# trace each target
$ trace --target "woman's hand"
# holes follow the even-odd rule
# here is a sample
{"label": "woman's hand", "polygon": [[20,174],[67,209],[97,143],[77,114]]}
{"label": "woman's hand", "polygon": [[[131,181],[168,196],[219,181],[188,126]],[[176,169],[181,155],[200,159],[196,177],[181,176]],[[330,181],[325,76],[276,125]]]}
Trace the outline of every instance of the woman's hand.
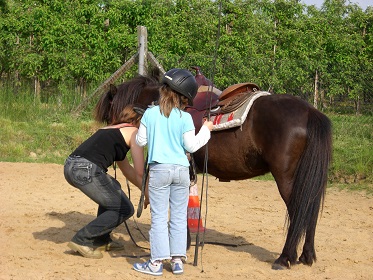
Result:
{"label": "woman's hand", "polygon": [[149,198],[149,188],[148,190],[149,177],[147,177],[147,179],[145,189],[145,195],[144,204],[144,208],[145,210],[150,203]]}

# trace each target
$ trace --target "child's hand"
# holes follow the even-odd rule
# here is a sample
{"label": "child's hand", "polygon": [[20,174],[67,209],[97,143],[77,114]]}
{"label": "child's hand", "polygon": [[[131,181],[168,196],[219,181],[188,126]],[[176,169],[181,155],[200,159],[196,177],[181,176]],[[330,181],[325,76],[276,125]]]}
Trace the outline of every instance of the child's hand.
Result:
{"label": "child's hand", "polygon": [[211,121],[205,120],[203,124],[203,125],[207,126],[210,131],[212,131],[213,127],[213,122]]}

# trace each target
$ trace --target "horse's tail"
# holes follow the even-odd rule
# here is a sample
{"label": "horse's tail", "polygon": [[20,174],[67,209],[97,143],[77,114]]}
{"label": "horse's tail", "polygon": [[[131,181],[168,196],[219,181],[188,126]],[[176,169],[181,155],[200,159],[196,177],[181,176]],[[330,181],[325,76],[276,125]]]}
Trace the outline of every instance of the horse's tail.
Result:
{"label": "horse's tail", "polygon": [[287,206],[290,222],[288,230],[288,244],[290,248],[296,248],[301,240],[305,235],[308,230],[315,230],[320,208],[322,209],[324,205],[324,200],[327,182],[328,170],[332,155],[332,136],[331,121],[323,114],[312,107],[309,112],[307,127],[307,141],[306,145],[295,172],[293,187],[289,202]]}

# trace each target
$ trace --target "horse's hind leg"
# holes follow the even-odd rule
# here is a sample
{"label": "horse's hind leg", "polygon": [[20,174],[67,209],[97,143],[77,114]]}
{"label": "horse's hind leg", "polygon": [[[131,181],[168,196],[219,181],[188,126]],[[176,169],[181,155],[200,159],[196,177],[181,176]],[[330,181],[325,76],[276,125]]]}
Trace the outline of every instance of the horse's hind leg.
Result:
{"label": "horse's hind leg", "polygon": [[[315,232],[319,209],[323,194],[322,183],[317,181],[313,181],[313,177],[308,174],[309,169],[306,161],[307,157],[300,157],[299,167],[282,168],[278,166],[272,169],[272,173],[277,183],[279,191],[286,205],[288,212],[289,225],[285,244],[282,252],[279,258],[274,262],[273,269],[291,268],[289,267],[297,263],[297,247],[304,236],[304,244],[302,253],[299,259],[301,263],[311,266],[316,259],[316,255],[314,245]],[[314,151],[308,151],[305,155],[307,156]],[[287,163],[282,165],[286,167]],[[317,172],[311,172],[312,175]],[[285,159],[283,162],[286,163]]]}
{"label": "horse's hind leg", "polygon": [[314,246],[314,241],[315,233],[316,223],[310,226],[306,233],[305,243],[304,244],[302,253],[299,259],[299,261],[305,265],[313,266],[312,265],[315,260],[316,262],[316,254]]}
{"label": "horse's hind leg", "polygon": [[286,175],[286,171],[283,171],[281,175],[276,176],[277,173],[273,174],[276,180],[280,194],[288,210],[289,216],[289,224],[286,241],[281,254],[276,260],[272,266],[272,269],[279,270],[287,268],[289,269],[292,265],[296,264],[298,256],[297,251],[297,244],[294,244],[292,237],[292,234],[295,230],[295,226],[291,219],[292,215],[290,213],[291,209],[289,209],[289,204],[292,187],[292,180]]}
{"label": "horse's hind leg", "polygon": [[[286,240],[282,252],[279,257],[274,263],[272,267],[274,269],[282,269],[289,268],[297,263],[298,257],[297,248],[302,235],[303,227],[299,225],[299,221],[297,221],[297,215],[301,209],[301,206],[294,202],[294,184],[295,180],[294,175],[297,165],[300,152],[298,151],[303,149],[305,141],[293,141],[292,144],[294,154],[290,157],[280,153],[270,168],[277,184],[279,192],[286,206],[288,215],[288,224]],[[310,242],[309,245],[313,246],[313,242]],[[313,241],[312,237],[310,241]]]}
{"label": "horse's hind leg", "polygon": [[296,265],[298,255],[297,254],[296,246],[290,242],[290,238],[289,231],[293,231],[292,227],[295,227],[290,223],[290,227],[289,227],[287,236],[286,241],[281,254],[280,255],[275,261],[272,266],[272,269],[279,270],[285,269],[286,268],[290,269],[292,265]]}
{"label": "horse's hind leg", "polygon": [[[299,262],[311,266],[316,259],[316,255],[314,245],[315,231],[317,219],[317,216],[314,216],[308,220],[309,221],[302,226],[300,226],[296,218],[302,210],[291,202],[291,194],[294,186],[293,180],[284,169],[280,174],[275,172],[274,173],[274,177],[276,180],[280,194],[286,205],[288,212],[288,217],[289,221],[286,241],[281,254],[277,260],[273,263],[272,269],[280,269],[289,268],[293,265],[297,264],[298,260],[298,256],[297,249],[304,231],[305,238],[302,253],[299,259]],[[317,203],[310,207],[315,207],[318,209]]]}
{"label": "horse's hind leg", "polygon": [[[289,268],[293,265],[297,264],[297,245],[299,242],[294,243],[291,236],[294,231],[294,224],[290,219],[290,223],[288,231],[287,239],[282,252],[279,258],[273,264],[272,268],[277,270],[280,269]],[[314,242],[316,223],[311,223],[306,231],[305,240],[301,256],[299,258],[299,262],[307,265],[312,266],[313,262],[316,261],[316,254],[314,246]]]}
{"label": "horse's hind leg", "polygon": [[[289,244],[293,244],[290,240],[289,232],[293,232],[294,231],[292,222],[290,220],[290,226],[289,226],[287,239],[282,252],[279,258],[273,264],[272,268],[277,270],[280,269],[289,268],[297,263],[297,253],[296,246]],[[316,254],[314,246],[314,241],[316,224],[311,223],[309,227],[306,232],[305,240],[302,253],[298,261],[306,265],[312,266],[313,262],[316,261]]]}
{"label": "horse's hind leg", "polygon": [[296,264],[297,254],[296,250],[290,249],[288,246],[287,248],[286,243],[281,254],[279,258],[273,263],[272,268],[272,269],[277,270],[282,270],[287,268],[290,269],[292,264],[293,265]]}

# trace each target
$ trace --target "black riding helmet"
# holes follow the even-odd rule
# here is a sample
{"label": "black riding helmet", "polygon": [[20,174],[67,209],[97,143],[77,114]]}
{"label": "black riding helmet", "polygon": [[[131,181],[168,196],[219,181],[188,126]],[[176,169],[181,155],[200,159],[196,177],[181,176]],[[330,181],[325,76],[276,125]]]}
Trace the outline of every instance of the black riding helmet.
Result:
{"label": "black riding helmet", "polygon": [[165,73],[162,79],[162,83],[167,84],[172,89],[178,93],[188,98],[190,107],[193,104],[193,100],[196,95],[198,87],[196,80],[192,73],[185,69],[180,69],[176,68],[170,70]]}

